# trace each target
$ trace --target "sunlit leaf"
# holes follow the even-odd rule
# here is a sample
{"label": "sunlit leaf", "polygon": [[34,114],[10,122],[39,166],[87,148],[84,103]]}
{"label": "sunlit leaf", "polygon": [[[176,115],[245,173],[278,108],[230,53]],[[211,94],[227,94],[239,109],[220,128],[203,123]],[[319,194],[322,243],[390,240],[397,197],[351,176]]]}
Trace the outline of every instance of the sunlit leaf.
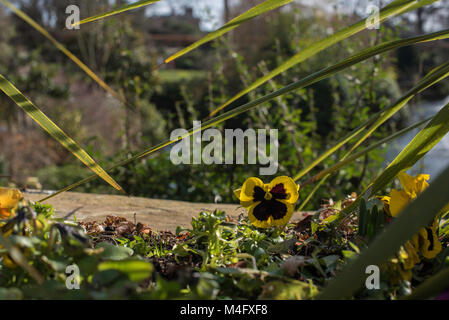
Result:
{"label": "sunlit leaf", "polygon": [[429,121],[432,118],[428,118],[402,130],[401,130],[394,134],[381,140],[374,144],[354,154],[353,155],[349,152],[343,156],[339,162],[331,167],[322,171],[301,185],[303,186],[319,181],[319,182],[301,203],[298,209],[299,211],[303,210],[319,189],[326,181],[329,176],[334,172],[346,165],[369,153],[371,151],[390,141],[395,139],[410,131],[423,124]]}
{"label": "sunlit leaf", "polygon": [[154,268],[149,262],[141,260],[131,259],[126,260],[116,261],[106,261],[99,264],[98,269],[99,271],[112,270],[116,270],[121,272],[127,275],[131,281],[140,282],[150,277],[152,272]]}
{"label": "sunlit leaf", "polygon": [[21,108],[35,121],[56,140],[60,143],[95,173],[116,189],[124,191],[83,149],[63,131],[36,106],[29,100],[11,83],[2,75],[0,73],[0,89],[16,103]]}
{"label": "sunlit leaf", "polygon": [[24,12],[10,3],[9,1],[5,0],[0,0],[0,1],[9,8],[19,17],[35,29],[54,44],[56,48],[57,48],[76,64],[90,77],[104,89],[113,96],[117,99],[123,103],[127,103],[121,95],[120,95],[110,87],[100,78],[86,65],[72,53],[62,44],[58,41],[48,32],[35,21]]}
{"label": "sunlit leaf", "polygon": [[121,13],[131,10],[135,9],[155,3],[161,1],[159,0],[142,0],[144,1],[139,1],[132,3],[111,11],[93,16],[88,18],[86,18],[78,22],[73,23],[72,26],[75,26],[98,20],[115,15]]}
{"label": "sunlit leaf", "polygon": [[425,280],[422,284],[415,288],[410,296],[405,297],[405,299],[410,300],[419,300],[432,298],[448,289],[449,279],[449,268],[445,268],[445,269],[439,272],[433,276]]}
{"label": "sunlit leaf", "polygon": [[[359,32],[365,30],[367,23],[367,19],[363,19],[358,22],[341,30],[334,34],[306,48],[284,62],[279,66],[264,76],[258,79],[249,86],[234,96],[225,103],[213,111],[210,115],[211,117],[241,97],[265,83],[271,79],[329,47]],[[422,1],[414,0],[396,0],[384,8],[379,13],[379,24],[390,18],[432,3],[439,0],[426,0]]]}
{"label": "sunlit leaf", "polygon": [[[228,111],[212,119],[205,121],[202,125],[201,130],[207,129],[252,109],[279,96],[310,85],[327,78],[335,74],[360,62],[387,51],[411,44],[447,38],[449,37],[449,29],[421,36],[387,42],[377,46],[363,50],[363,51],[348,58],[339,63],[321,70],[302,79],[271,93]],[[157,145],[118,163],[107,169],[109,171],[126,165],[137,160],[145,157],[168,146],[180,141],[183,138],[193,135],[196,131],[192,128],[185,136],[175,140],[168,140]],[[310,170],[321,161],[334,152],[343,145],[358,135],[361,134],[366,126],[373,123],[377,119],[374,115],[370,120],[356,129],[325,154],[321,156],[309,166],[305,170]],[[68,191],[94,179],[96,176],[90,176],[71,185],[41,200],[41,202],[45,201],[64,192]],[[303,175],[305,171],[303,170],[301,174]],[[298,176],[294,179],[299,179]]]}
{"label": "sunlit leaf", "polygon": [[382,139],[366,148],[352,155],[345,159],[340,161],[336,164],[322,171],[301,185],[303,186],[315,182],[319,180],[323,177],[336,171],[342,167],[354,161],[367,154],[371,151],[376,149],[380,147],[384,144],[396,139],[400,137],[414,129],[422,125],[432,119],[432,116],[426,119],[418,122],[391,135],[383,139]]}
{"label": "sunlit leaf", "polygon": [[422,129],[378,177],[371,183],[367,187],[352,204],[344,209],[340,214],[340,220],[352,213],[357,206],[362,198],[368,198],[378,192],[394,179],[400,172],[406,170],[411,167],[417,162],[441,140],[449,131],[449,103],[435,115],[426,127]]}
{"label": "sunlit leaf", "polygon": [[353,261],[333,280],[329,284],[316,299],[342,299],[350,297],[360,288],[362,287],[367,277],[366,270],[367,266],[372,265],[379,266],[396,253],[403,244],[407,241],[423,227],[427,225],[441,210],[449,202],[449,189],[447,186],[449,179],[449,166],[430,185],[416,200],[409,204],[389,226],[373,242],[366,250],[362,251],[359,257]]}
{"label": "sunlit leaf", "polygon": [[350,150],[343,158],[346,158],[352,151],[369,137],[379,127],[404,107],[405,107],[410,100],[418,94],[435,84],[449,76],[449,62],[443,64],[428,74],[417,84],[401,97],[384,109],[374,115],[368,120],[348,134],[342,139],[315,159],[313,162],[299,172],[294,178],[294,180],[298,180],[340,148],[352,140],[356,140],[356,142]]}
{"label": "sunlit leaf", "polygon": [[181,56],[193,50],[198,47],[219,37],[237,27],[241,24],[262,14],[275,9],[291,2],[293,0],[266,0],[266,1],[250,9],[244,13],[233,19],[227,23],[219,29],[215,31],[210,33],[206,36],[189,46],[177,52],[165,60],[165,63],[172,61]]}

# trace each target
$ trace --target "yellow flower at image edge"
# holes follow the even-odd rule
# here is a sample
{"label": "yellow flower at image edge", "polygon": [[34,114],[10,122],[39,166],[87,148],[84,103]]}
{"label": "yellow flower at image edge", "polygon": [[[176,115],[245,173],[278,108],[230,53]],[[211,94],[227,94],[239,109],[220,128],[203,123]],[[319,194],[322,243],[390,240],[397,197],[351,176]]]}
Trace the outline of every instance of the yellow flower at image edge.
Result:
{"label": "yellow flower at image edge", "polygon": [[[14,217],[17,207],[19,203],[22,198],[22,195],[19,190],[15,189],[4,188],[0,187],[0,220],[5,220]],[[16,268],[17,266],[10,257],[7,253],[2,253],[1,257],[3,261],[2,262],[5,267],[12,269]],[[10,234],[6,234],[3,236],[7,236]]]}
{"label": "yellow flower at image edge", "polygon": [[262,180],[254,177],[248,178],[240,189],[233,192],[240,201],[241,206],[248,210],[248,217],[253,225],[260,228],[269,228],[272,226],[281,226],[287,224],[291,218],[293,213],[295,204],[299,197],[299,186],[289,177],[285,176],[281,176],[274,179],[268,184],[264,184]]}
{"label": "yellow flower at image edge", "polygon": [[[428,259],[433,259],[442,250],[442,246],[437,234],[438,224],[438,217],[428,226],[420,229],[418,233],[414,235],[412,239],[406,242],[397,255],[399,259],[395,262],[401,262],[398,265],[399,270],[405,279],[411,279],[411,271],[416,263],[420,263],[419,253],[424,257]],[[397,217],[402,210],[411,202],[417,198],[429,185],[427,181],[431,177],[426,174],[420,174],[413,177],[402,171],[398,176],[404,190],[399,190],[393,189],[388,196],[379,197],[384,205],[384,210],[389,216],[393,218]]]}
{"label": "yellow flower at image edge", "polygon": [[22,199],[22,195],[19,190],[15,189],[11,189],[5,188],[0,187],[0,220],[3,219],[8,219],[13,217],[20,200]]}
{"label": "yellow flower at image edge", "polygon": [[398,178],[404,190],[398,190],[394,189],[390,192],[390,196],[380,197],[384,204],[384,207],[389,215],[393,217],[397,217],[400,212],[404,209],[406,205],[418,197],[429,185],[426,181],[430,179],[430,176],[426,174],[420,174],[414,177],[412,177],[404,172],[398,174]]}

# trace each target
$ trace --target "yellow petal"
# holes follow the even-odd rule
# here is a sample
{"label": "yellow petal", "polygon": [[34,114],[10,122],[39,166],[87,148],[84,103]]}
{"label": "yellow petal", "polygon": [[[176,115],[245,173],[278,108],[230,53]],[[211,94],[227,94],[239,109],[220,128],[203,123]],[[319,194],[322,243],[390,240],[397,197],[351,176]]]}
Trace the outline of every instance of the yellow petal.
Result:
{"label": "yellow petal", "polygon": [[15,208],[18,204],[22,196],[21,192],[17,189],[13,189],[5,188],[0,187],[0,208],[5,209],[11,209]]}
{"label": "yellow petal", "polygon": [[393,189],[390,194],[391,196],[389,208],[392,216],[397,217],[398,215],[411,200],[408,193],[402,190],[400,191]]}
{"label": "yellow petal", "polygon": [[415,194],[416,197],[415,185],[415,181],[413,177],[409,175],[405,172],[401,172],[398,174],[398,178],[405,192],[409,193],[410,195]]}
{"label": "yellow petal", "polygon": [[287,197],[285,201],[290,204],[295,204],[297,201],[299,197],[299,187],[292,178],[291,178],[287,176],[279,176],[281,177],[277,177],[270,182],[269,187],[268,185],[269,190],[273,189],[276,185],[282,184],[284,187]]}
{"label": "yellow petal", "polygon": [[14,214],[15,209],[18,205],[20,200],[22,199],[22,195],[19,190],[15,189],[1,188],[0,186],[0,219],[7,219],[11,218]]}
{"label": "yellow petal", "polygon": [[378,199],[380,199],[382,201],[384,210],[387,214],[391,216],[390,207],[390,205],[391,197],[387,196],[379,196]]}
{"label": "yellow petal", "polygon": [[414,177],[415,190],[417,194],[417,195],[423,192],[429,185],[427,181],[430,179],[430,175],[426,174],[420,174]]}
{"label": "yellow petal", "polygon": [[251,177],[246,180],[243,185],[240,191],[239,198],[241,202],[241,203],[245,203],[252,202],[254,197],[254,188],[257,187],[264,188],[264,183],[260,179],[255,177]]}
{"label": "yellow petal", "polygon": [[[245,208],[247,208],[253,204],[253,203],[252,199],[251,201],[240,201],[240,205]],[[234,190],[234,195],[239,199],[240,199],[241,189],[242,188],[238,188],[240,189]]]}

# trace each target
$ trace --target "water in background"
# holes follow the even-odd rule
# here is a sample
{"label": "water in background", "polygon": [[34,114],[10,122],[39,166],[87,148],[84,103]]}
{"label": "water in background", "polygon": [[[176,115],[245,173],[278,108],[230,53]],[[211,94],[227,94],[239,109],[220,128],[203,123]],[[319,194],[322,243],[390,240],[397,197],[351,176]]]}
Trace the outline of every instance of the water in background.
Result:
{"label": "water in background", "polygon": [[[426,173],[431,174],[431,180],[437,176],[441,172],[449,165],[449,134],[447,134],[441,141],[407,172],[411,174]],[[425,119],[435,114],[449,102],[449,96],[444,99],[444,100],[432,102],[424,102],[418,106],[414,106],[412,113],[408,122],[409,125]],[[418,133],[420,129],[415,129],[409,132],[405,135],[391,142],[386,155],[386,161],[385,165],[388,165],[399,153],[414,137]]]}

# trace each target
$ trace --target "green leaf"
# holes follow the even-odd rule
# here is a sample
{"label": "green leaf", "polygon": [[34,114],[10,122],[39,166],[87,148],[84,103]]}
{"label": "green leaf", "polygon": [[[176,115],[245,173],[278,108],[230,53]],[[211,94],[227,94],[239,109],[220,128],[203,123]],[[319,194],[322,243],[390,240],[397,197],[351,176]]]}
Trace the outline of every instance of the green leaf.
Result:
{"label": "green leaf", "polygon": [[361,252],[359,258],[350,263],[335,279],[331,281],[327,287],[317,298],[320,299],[341,299],[351,297],[358,289],[362,287],[367,278],[366,267],[370,265],[375,265],[379,266],[395,254],[404,243],[413,237],[421,228],[425,226],[440,213],[449,200],[449,189],[447,186],[449,179],[449,166],[430,185],[416,200],[409,204],[387,228],[373,241],[371,246]]}
{"label": "green leaf", "polygon": [[369,198],[383,188],[389,183],[402,171],[406,170],[411,167],[425,155],[429,151],[446,135],[449,130],[449,104],[447,104],[434,116],[427,126],[418,133],[414,138],[400,153],[380,175],[376,178],[374,182],[370,183],[367,187],[352,204],[344,209],[341,213],[341,218],[344,218],[354,210],[362,198]]}
{"label": "green leaf", "polygon": [[[358,22],[341,30],[334,34],[322,40],[317,42],[298,53],[264,76],[260,78],[216,109],[210,114],[211,117],[241,97],[265,83],[271,79],[329,47],[365,29],[366,27],[366,19],[363,19]],[[379,12],[379,24],[390,18],[434,2],[439,0],[429,0],[425,1],[411,0],[397,0],[388,5]]]}
{"label": "green leaf", "polygon": [[410,300],[419,300],[432,298],[439,294],[448,289],[449,279],[449,268],[445,268],[445,269],[441,271],[435,275],[427,279],[421,284],[416,288],[415,288],[410,296],[405,297],[405,299]]}
{"label": "green leaf", "polygon": [[33,119],[37,123],[55,139],[60,143],[81,161],[90,169],[116,189],[124,192],[122,188],[115,182],[113,178],[108,175],[78,144],[65,133],[37,107],[29,100],[11,83],[2,75],[0,73],[0,89],[8,96]]}
{"label": "green leaf", "polygon": [[40,285],[44,283],[44,278],[35,267],[31,265],[25,256],[20,249],[15,246],[6,238],[0,235],[0,246],[6,249],[12,261],[22,268],[24,270]]}
{"label": "green leaf", "polygon": [[[341,162],[345,162],[357,146],[358,146],[363,142],[379,127],[405,106],[416,95],[442,80],[449,76],[449,61],[439,66],[430,72],[415,86],[411,89],[403,96],[397,100],[392,104],[383,110],[374,115],[370,119],[350,133],[334,146],[321,155],[294,177],[295,182],[321,162],[345,144],[354,138],[357,141],[349,151],[341,158]],[[313,196],[322,184],[326,181],[330,174],[326,174],[312,191],[301,205],[300,210],[304,207]],[[345,215],[356,207],[360,199],[360,196],[356,201],[342,211],[339,218],[345,217]]]}
{"label": "green leaf", "polygon": [[395,178],[398,173],[411,167],[438,143],[449,131],[449,102],[436,114],[426,127],[421,130],[390,164],[374,182],[368,187],[370,190],[366,196],[370,196],[380,190]]}
{"label": "green leaf", "polygon": [[244,13],[233,19],[227,23],[219,29],[215,31],[210,33],[206,36],[189,46],[172,55],[165,60],[165,63],[168,63],[200,46],[217,38],[237,27],[241,24],[247,21],[256,17],[261,14],[275,9],[291,2],[293,0],[267,0],[262,3],[250,9]]}
{"label": "green leaf", "polygon": [[122,96],[121,96],[115,91],[110,87],[100,78],[86,65],[72,53],[62,44],[58,41],[48,32],[41,26],[24,12],[10,3],[9,1],[5,0],[0,0],[3,4],[9,8],[19,17],[31,26],[54,44],[56,48],[57,48],[76,64],[90,77],[98,84],[109,93],[117,99],[123,103],[127,103]]}
{"label": "green leaf", "polygon": [[369,217],[368,212],[366,207],[366,203],[363,198],[362,200],[359,208],[358,228],[358,234],[363,237],[366,236],[367,232],[368,219]]}
{"label": "green leaf", "polygon": [[342,167],[356,160],[374,150],[389,142],[398,138],[429,121],[433,118],[431,117],[426,119],[418,122],[391,135],[383,139],[382,139],[366,148],[340,161],[331,167],[323,170],[319,173],[301,185],[304,186],[314,182],[318,181],[325,176],[332,173],[336,171]]}
{"label": "green leaf", "polygon": [[103,259],[112,260],[123,260],[128,258],[132,256],[134,252],[132,249],[125,247],[120,246],[116,246],[112,244],[105,242],[103,242],[98,244],[94,247],[97,249],[102,248],[104,249],[102,253],[100,255]]}
{"label": "green leaf", "polygon": [[126,260],[118,261],[106,261],[99,264],[98,269],[100,271],[112,270],[116,270],[121,272],[127,275],[130,280],[136,282],[140,282],[150,277],[154,269],[151,263],[141,260],[131,259]]}
{"label": "green leaf", "polygon": [[279,281],[273,281],[269,282],[263,286],[263,290],[259,298],[259,299],[290,300],[301,300],[310,299],[319,292],[317,288],[311,281],[309,283],[293,280],[289,282]]}
{"label": "green leaf", "polygon": [[98,20],[115,15],[121,13],[131,10],[135,9],[155,3],[161,0],[144,0],[142,1],[138,1],[124,6],[106,13],[99,14],[82,20],[78,22],[73,23],[72,26],[75,26],[94,21]]}
{"label": "green leaf", "polygon": [[427,74],[422,80],[401,97],[383,110],[382,110],[374,115],[364,123],[352,131],[339,141],[338,143],[315,159],[312,163],[298,173],[294,178],[295,181],[299,180],[303,176],[328,157],[350,141],[355,139],[357,141],[350,151],[345,154],[342,158],[342,160],[346,159],[354,149],[367,139],[378,127],[384,123],[405,106],[414,97],[428,88],[449,76],[449,62],[448,62],[441,65]]}
{"label": "green leaf", "polygon": [[[387,51],[411,44],[448,38],[449,36],[449,29],[421,36],[387,42],[364,50],[346,59],[339,63],[321,70],[289,85],[255,100],[233,109],[203,123],[201,129],[202,131],[250,110],[264,103],[277,97],[290,92],[307,86],[329,77],[360,62]],[[145,157],[166,147],[194,134],[200,130],[192,128],[186,135],[174,140],[168,140],[157,145],[118,163],[110,167],[107,171],[113,170]],[[331,149],[320,157],[294,178],[297,180],[307,172],[343,145],[362,132],[366,126],[374,122],[380,114],[374,116],[367,122],[356,129]],[[92,180],[97,178],[93,175],[79,181],[41,200],[43,202],[64,192],[68,191]]]}

